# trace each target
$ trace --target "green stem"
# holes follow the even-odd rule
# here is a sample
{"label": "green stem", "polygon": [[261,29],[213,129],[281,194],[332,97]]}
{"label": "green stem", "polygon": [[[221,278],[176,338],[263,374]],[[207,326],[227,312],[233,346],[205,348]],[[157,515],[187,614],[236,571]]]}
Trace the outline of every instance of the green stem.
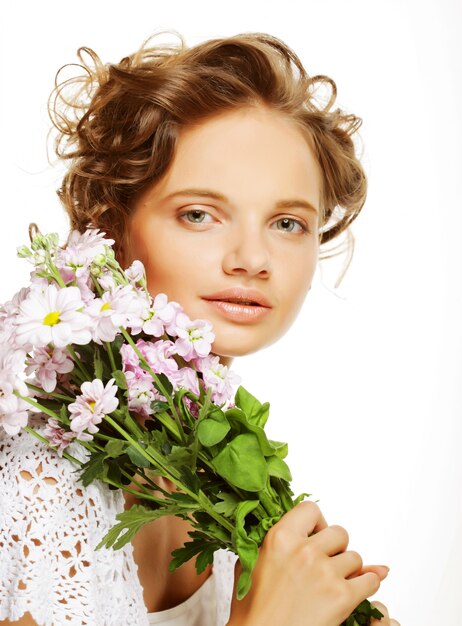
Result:
{"label": "green stem", "polygon": [[169,406],[182,438],[182,443],[185,443],[185,436],[180,417],[174,404],[170,394],[165,389],[158,376],[152,369],[134,342],[132,338],[123,327],[119,328],[126,340],[131,346],[137,355],[144,368],[152,377],[157,383]]}
{"label": "green stem", "polygon": [[194,499],[199,501],[199,503],[212,518],[231,532],[234,530],[234,526],[223,516],[217,513],[214,509],[206,495],[201,490],[197,495],[181,483],[178,473],[174,468],[164,466],[165,462],[162,456],[150,445],[146,450],[141,446],[114,420],[107,414],[104,419],[110,424],[147,459],[165,473],[164,476],[173,482],[181,492],[182,491]]}
{"label": "green stem", "polygon": [[67,348],[78,370],[83,377],[84,381],[91,381],[93,378],[85,369],[82,364],[74,349],[71,345],[68,345]]}
{"label": "green stem", "polygon": [[61,288],[66,288],[66,286],[58,269],[53,262],[50,254],[48,250],[46,253],[48,267],[52,276],[56,281]]}
{"label": "green stem", "polygon": [[274,501],[267,489],[266,488],[258,492],[259,499],[262,505],[270,517],[281,515],[281,511],[278,505]]}
{"label": "green stem", "polygon": [[211,396],[212,390],[210,387],[207,391],[204,403],[200,410],[196,425],[194,429],[194,442],[192,448],[192,468],[193,472],[196,472],[197,462],[197,458],[199,450],[198,429],[198,425],[207,415],[208,409],[211,403]]}
{"label": "green stem", "polygon": [[35,391],[42,392],[40,393],[45,393],[49,396],[54,398],[63,400],[73,402],[75,401],[75,397],[72,397],[54,392],[44,392],[44,389],[27,382],[26,383],[27,387]]}
{"label": "green stem", "polygon": [[106,349],[108,354],[112,370],[111,371],[113,372],[117,370],[117,369],[112,349],[111,345],[109,342],[105,342]]}
{"label": "green stem", "polygon": [[14,392],[15,395],[31,405],[37,408],[42,412],[51,417],[61,422],[60,416],[46,407],[40,404],[31,398],[27,396],[22,396],[19,392],[15,391]]}
{"label": "green stem", "polygon": [[178,472],[172,468],[173,472],[169,471],[169,468],[164,466],[165,462],[163,458],[156,450],[149,446],[149,452],[140,445],[137,441],[132,438],[130,434],[119,425],[117,421],[113,419],[110,415],[106,415],[103,419],[114,428],[139,452],[151,463],[166,473],[165,476],[172,480],[175,484],[181,488],[183,487],[179,481],[179,477]]}

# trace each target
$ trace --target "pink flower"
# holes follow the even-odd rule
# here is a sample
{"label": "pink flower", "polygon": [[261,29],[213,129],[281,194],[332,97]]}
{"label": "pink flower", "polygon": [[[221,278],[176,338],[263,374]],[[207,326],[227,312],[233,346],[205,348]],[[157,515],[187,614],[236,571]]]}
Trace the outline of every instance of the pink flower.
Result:
{"label": "pink flower", "polygon": [[169,301],[169,305],[174,311],[174,315],[171,321],[165,323],[165,332],[172,337],[178,337],[177,330],[177,318],[180,313],[184,314],[184,310],[180,304],[174,301]]}
{"label": "pink flower", "polygon": [[105,254],[106,248],[115,242],[111,239],[105,239],[105,233],[99,232],[99,229],[93,229],[89,228],[83,234],[76,230],[71,231],[65,248],[59,248],[56,261],[57,266],[62,272],[63,276],[67,275],[66,283],[76,277],[88,275],[88,269],[96,257]]}
{"label": "pink flower", "polygon": [[123,344],[120,349],[120,352],[122,360],[123,371],[135,371],[139,366],[139,358],[135,351],[130,344]]}
{"label": "pink flower", "polygon": [[158,293],[155,298],[152,305],[148,311],[144,321],[142,329],[145,333],[157,337],[164,335],[165,330],[175,319],[177,312],[173,302],[169,303],[167,300],[167,295],[163,293]]}
{"label": "pink flower", "polygon": [[46,393],[52,393],[56,387],[57,381],[57,373],[63,374],[71,372],[74,368],[74,364],[68,353],[65,349],[57,348],[51,348],[47,346],[43,348],[36,348],[33,354],[28,361],[28,365],[25,371],[28,376],[35,371],[36,380]]}
{"label": "pink flower", "polygon": [[165,400],[165,398],[154,388],[151,376],[144,374],[140,375],[132,371],[127,371],[125,375],[128,387],[128,405],[129,409],[144,417],[147,417],[152,414],[151,404],[154,400],[159,399]]}
{"label": "pink flower", "polygon": [[184,388],[189,390],[197,396],[201,395],[200,394],[199,383],[196,371],[189,367],[182,367],[176,372],[175,372],[168,377],[172,383],[174,390],[176,391],[180,388]]}
{"label": "pink flower", "polygon": [[145,269],[143,264],[140,260],[135,260],[125,271],[126,276],[132,284],[136,284],[137,282],[141,282],[145,275]]}
{"label": "pink flower", "polygon": [[172,356],[175,354],[175,344],[169,340],[158,340],[155,342],[147,342],[143,340],[138,340],[136,344],[141,353],[146,360],[148,364],[155,373],[164,373],[167,377],[178,370],[178,364]]}
{"label": "pink flower", "polygon": [[234,372],[228,369],[228,367],[220,364],[218,356],[210,356],[195,362],[202,373],[205,386],[212,389],[212,393],[211,398],[214,403],[220,405],[228,401],[234,394],[232,386],[237,385],[242,381],[241,377]]}
{"label": "pink flower", "polygon": [[18,433],[20,429],[27,425],[28,417],[28,409],[29,405],[25,401],[13,394],[4,394],[0,391],[0,424],[9,436],[14,435]]}
{"label": "pink flower", "polygon": [[57,420],[53,418],[49,418],[45,427],[43,433],[50,443],[57,448],[57,452],[60,457],[62,457],[63,451],[77,435],[73,432],[67,431],[62,428]]}
{"label": "pink flower", "polygon": [[24,396],[29,395],[27,386],[24,381],[26,352],[21,349],[14,349],[14,347],[6,343],[0,345],[0,391],[7,395],[11,394],[15,390]]}
{"label": "pink flower", "polygon": [[19,309],[21,303],[29,294],[31,288],[23,288],[18,292],[17,292],[12,299],[4,304],[0,305],[0,344],[9,343],[10,345],[14,345],[16,330],[15,322],[14,321]]}
{"label": "pink flower", "polygon": [[86,430],[90,433],[94,433],[98,431],[96,424],[100,423],[105,415],[109,414],[117,408],[119,402],[116,396],[118,388],[114,383],[116,379],[112,378],[108,382],[105,387],[100,379],[95,379],[90,382],[84,382],[81,386],[82,394],[76,397],[76,401],[68,406],[69,411],[73,417],[71,419],[71,428],[81,440],[82,431]]}
{"label": "pink flower", "polygon": [[177,330],[177,334],[178,338],[175,343],[177,353],[182,356],[187,362],[196,356],[203,357],[207,356],[210,352],[215,336],[212,330],[212,324],[206,320],[197,320],[191,321],[185,313],[179,313],[176,318]]}
{"label": "pink flower", "polygon": [[116,289],[117,285],[114,278],[112,271],[103,271],[100,276],[97,277],[98,282],[104,290],[114,291]]}

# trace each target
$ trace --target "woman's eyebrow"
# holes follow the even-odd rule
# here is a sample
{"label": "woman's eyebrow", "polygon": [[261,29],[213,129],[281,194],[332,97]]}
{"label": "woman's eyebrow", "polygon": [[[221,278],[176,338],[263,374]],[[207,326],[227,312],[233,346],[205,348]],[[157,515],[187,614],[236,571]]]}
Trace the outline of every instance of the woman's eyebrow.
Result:
{"label": "woman's eyebrow", "polygon": [[[193,188],[188,188],[186,189],[178,190],[168,195],[165,199],[167,200],[180,195],[209,197],[229,204],[229,199],[219,192],[207,189]],[[289,208],[302,207],[317,213],[319,212],[310,202],[300,199],[288,199],[279,201],[275,204],[275,208]]]}

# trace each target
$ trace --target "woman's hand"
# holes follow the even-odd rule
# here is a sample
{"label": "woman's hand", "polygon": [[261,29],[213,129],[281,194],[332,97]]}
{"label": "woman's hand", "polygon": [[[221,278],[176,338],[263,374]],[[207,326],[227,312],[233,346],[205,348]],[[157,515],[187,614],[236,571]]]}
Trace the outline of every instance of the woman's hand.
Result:
{"label": "woman's hand", "polygon": [[[339,626],[363,600],[377,592],[381,582],[388,572],[379,566],[368,566],[361,571],[363,565],[361,557],[356,551],[346,551],[349,539],[347,531],[339,525],[328,526],[317,504],[310,501],[302,501],[288,512],[269,530],[259,549],[259,557],[252,573],[252,585],[247,595],[240,602],[233,593],[229,626]],[[238,560],[235,567],[235,588],[242,568]],[[376,625],[385,626],[383,617]]]}

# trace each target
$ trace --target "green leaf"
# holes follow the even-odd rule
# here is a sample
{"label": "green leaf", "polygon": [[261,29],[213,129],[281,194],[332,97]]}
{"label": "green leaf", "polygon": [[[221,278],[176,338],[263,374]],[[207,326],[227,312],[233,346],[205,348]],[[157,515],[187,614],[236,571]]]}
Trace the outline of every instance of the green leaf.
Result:
{"label": "green leaf", "polygon": [[94,480],[102,477],[104,473],[104,461],[106,454],[105,452],[97,452],[99,453],[94,453],[88,461],[82,465],[80,469],[83,470],[80,476],[83,486],[87,486]]}
{"label": "green leaf", "polygon": [[208,537],[199,531],[189,531],[188,534],[194,540],[185,542],[183,546],[172,551],[171,554],[173,557],[169,565],[169,571],[172,572],[208,546],[209,542]]}
{"label": "green leaf", "polygon": [[198,494],[200,487],[200,482],[198,476],[192,471],[190,467],[184,466],[181,470],[181,479],[184,485],[191,491],[196,494]]}
{"label": "green leaf", "polygon": [[67,411],[67,406],[66,404],[62,404],[60,410],[60,419],[64,424],[68,425],[71,423],[70,422]]}
{"label": "green leaf", "polygon": [[268,469],[269,475],[281,478],[289,482],[292,480],[291,472],[287,464],[280,458],[276,455],[274,455],[266,458]]}
{"label": "green leaf", "polygon": [[268,479],[268,470],[266,461],[261,451],[259,443],[255,434],[251,433],[246,433],[237,436],[212,460],[212,464],[216,471],[221,476],[231,484],[239,488],[249,491],[260,491],[264,488]]}
{"label": "green leaf", "polygon": [[150,462],[138,449],[131,445],[129,445],[126,451],[131,460],[136,467],[147,468],[151,466]]}
{"label": "green leaf", "polygon": [[178,469],[180,469],[184,466],[190,466],[192,458],[192,451],[188,448],[182,447],[184,446],[173,445],[170,452],[166,453],[166,457],[169,464]]}
{"label": "green leaf", "polygon": [[216,409],[208,413],[207,417],[201,420],[198,425],[197,430],[199,440],[202,445],[208,447],[215,445],[223,440],[229,431],[231,427],[223,411]]}
{"label": "green leaf", "polygon": [[202,552],[198,554],[195,562],[196,570],[197,574],[201,574],[206,568],[208,564],[213,564],[213,555],[215,551],[219,548],[219,544],[210,544],[205,548],[204,548]]}
{"label": "green leaf", "polygon": [[225,414],[230,423],[235,427],[239,428],[245,432],[254,433],[256,436],[260,445],[261,451],[265,457],[275,454],[275,450],[270,443],[263,428],[250,422],[247,418],[246,414],[239,408],[233,408],[227,410]]}
{"label": "green leaf", "polygon": [[[173,388],[172,384],[168,378],[164,373],[156,373],[157,376],[165,390],[168,396],[172,395]],[[158,391],[164,395],[164,392],[160,387],[159,383],[154,379],[153,380],[153,384],[156,388]]]}
{"label": "green leaf", "polygon": [[233,516],[238,505],[241,500],[236,494],[224,492],[217,494],[217,497],[221,499],[223,502],[218,502],[213,505],[214,510],[228,518]]}
{"label": "green leaf", "polygon": [[268,441],[271,446],[274,450],[274,454],[275,454],[281,458],[285,458],[287,456],[288,452],[288,445],[286,442],[282,442],[268,439]]}
{"label": "green leaf", "polygon": [[270,404],[266,402],[262,404],[259,400],[243,387],[239,386],[235,395],[234,403],[245,412],[249,422],[263,428],[265,425],[269,415],[269,410]]}
{"label": "green leaf", "polygon": [[116,384],[120,389],[127,390],[128,388],[126,380],[124,373],[120,370],[116,370],[112,372],[112,376],[115,380]]}
{"label": "green leaf", "polygon": [[124,441],[115,439],[112,439],[106,443],[105,448],[106,453],[107,457],[114,458],[121,456],[124,452],[128,444]]}
{"label": "green leaf", "polygon": [[170,499],[179,504],[181,504],[182,508],[192,510],[196,510],[200,508],[200,504],[193,498],[187,494],[180,492],[174,492],[169,495],[169,499]]}
{"label": "green leaf", "polygon": [[250,538],[245,529],[245,517],[259,505],[259,500],[254,500],[250,501],[242,501],[238,506],[236,510],[236,526],[233,535],[234,541],[242,568],[242,571],[239,577],[237,585],[237,597],[240,601],[246,595],[251,586],[251,574],[258,558],[258,546],[254,539]]}
{"label": "green leaf", "polygon": [[154,414],[158,412],[162,412],[168,410],[169,406],[168,403],[159,400],[156,400],[152,401],[150,406],[152,411],[154,412]]}
{"label": "green leaf", "polygon": [[128,543],[140,529],[145,524],[166,515],[175,515],[178,511],[178,507],[165,507],[161,509],[150,510],[142,505],[132,505],[129,509],[117,514],[116,519],[120,521],[109,530],[95,549],[97,550],[104,546],[108,548],[112,546],[115,550],[119,549]]}
{"label": "green leaf", "polygon": [[369,626],[370,622],[370,618],[373,617],[380,620],[384,615],[366,599],[358,605],[348,618],[339,626]]}
{"label": "green leaf", "polygon": [[304,493],[302,493],[293,500],[294,506],[298,505],[297,504],[305,499],[305,495],[307,497],[309,497],[313,494]]}

